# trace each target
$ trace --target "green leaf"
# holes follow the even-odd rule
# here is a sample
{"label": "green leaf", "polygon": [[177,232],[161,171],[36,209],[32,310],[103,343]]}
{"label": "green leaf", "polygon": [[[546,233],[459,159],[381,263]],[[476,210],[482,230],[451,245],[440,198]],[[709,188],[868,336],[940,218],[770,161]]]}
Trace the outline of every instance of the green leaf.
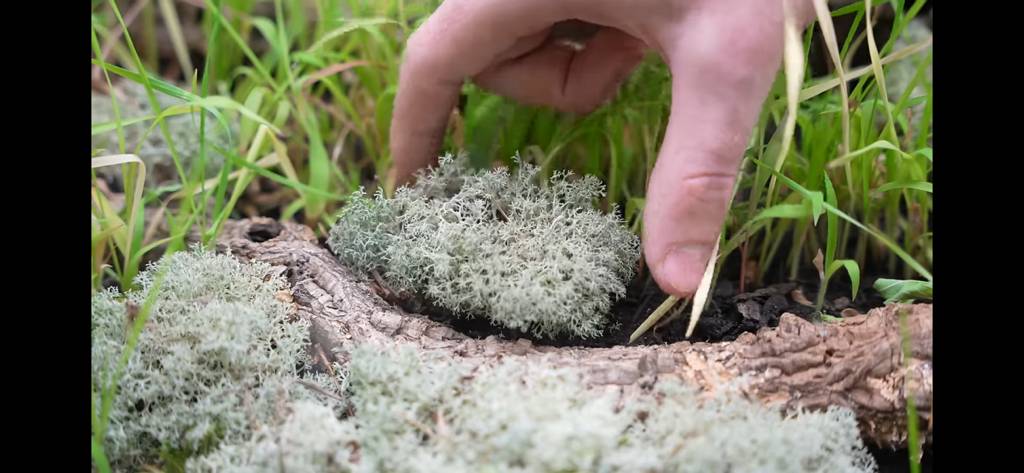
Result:
{"label": "green leaf", "polygon": [[93,64],[101,67],[107,71],[141,84],[145,84],[145,80],[148,78],[149,84],[153,89],[169,96],[188,101],[200,97],[177,87],[170,83],[158,78],[152,74],[148,74],[145,78],[139,73],[108,63],[103,63],[93,58]]}
{"label": "green leaf", "polygon": [[[111,122],[108,122],[93,124],[91,133],[93,136],[106,133],[115,130],[119,124],[116,120]],[[120,121],[120,126],[125,127],[141,123],[147,121],[155,119],[157,115],[149,115],[130,119],[124,119]],[[181,113],[189,113],[187,110]]]}
{"label": "green leaf", "polygon": [[[864,2],[852,2],[850,4],[837,9],[831,12],[831,16],[835,17],[845,15],[850,13],[859,12],[864,10]],[[879,5],[889,0],[873,0],[871,5]]]}
{"label": "green leaf", "polygon": [[855,158],[866,154],[872,151],[892,151],[908,159],[910,155],[902,151],[899,147],[888,141],[884,140],[879,140],[875,142],[847,154],[829,162],[828,167],[833,168],[842,166],[851,161]]}
{"label": "green leaf", "polygon": [[343,19],[344,23],[343,25],[327,33],[306,50],[307,53],[313,53],[321,48],[331,41],[357,29],[365,29],[371,26],[387,24],[400,24],[396,21],[391,19],[390,18],[349,18]]}
{"label": "green leaf", "polygon": [[933,151],[931,147],[927,147],[918,150],[913,153],[913,155],[917,155],[925,157],[929,162],[933,161]]}
{"label": "green leaf", "polygon": [[321,69],[327,66],[324,60],[317,56],[303,51],[298,51],[290,54],[291,58],[297,62],[312,66],[315,69]]}
{"label": "green leaf", "polygon": [[851,280],[852,292],[851,299],[856,299],[856,298],[860,284],[860,271],[859,266],[856,261],[848,259],[834,261],[827,269],[826,275],[826,279],[830,278],[835,272],[841,268],[845,268]]}
{"label": "green leaf", "polygon": [[110,473],[111,469],[103,447],[100,441],[94,436],[91,441],[91,451],[93,460],[99,471],[103,473]]}
{"label": "green leaf", "polygon": [[824,198],[822,192],[818,191],[811,191],[805,188],[791,179],[762,162],[754,158],[749,159],[753,162],[768,169],[776,178],[787,184],[787,186],[803,195],[810,202],[814,224],[816,225],[819,218],[824,212]]}
{"label": "green leaf", "polygon": [[646,203],[646,199],[641,197],[632,197],[627,200],[625,208],[625,216],[627,221],[633,220],[633,217],[642,214]]}
{"label": "green leaf", "polygon": [[778,204],[770,207],[763,210],[750,221],[753,221],[772,218],[783,218],[796,219],[810,216],[810,209],[806,203],[799,204]]}
{"label": "green leaf", "polygon": [[[232,105],[224,101],[234,102],[226,97],[202,97],[183,90],[169,83],[150,75],[145,77],[140,74],[111,64],[103,63],[93,60],[94,64],[99,66],[110,72],[144,85],[147,78],[153,90],[158,91],[164,94],[187,102],[202,107],[214,117],[224,130],[229,130],[228,121],[217,108],[218,105],[223,108],[236,109],[244,115],[256,115],[236,102]],[[275,128],[271,127],[277,133],[281,132]]]}
{"label": "green leaf", "polygon": [[885,192],[898,189],[914,189],[930,193],[933,193],[933,183],[922,181],[916,181],[914,182],[890,182],[883,185],[878,188],[878,192]]}
{"label": "green leaf", "polygon": [[[931,273],[901,247],[894,242],[883,233],[875,229],[861,223],[844,212],[833,206],[822,202],[825,209],[863,230],[882,243],[913,269],[930,281],[932,278]],[[754,158],[749,159],[759,166],[767,168],[783,182],[792,189],[806,196],[812,192],[782,174],[770,169],[768,165]],[[817,192],[819,200],[821,198],[821,193]]]}
{"label": "green leaf", "polygon": [[912,107],[927,103],[928,96],[917,96],[912,98],[908,99],[907,103],[907,107]]}
{"label": "green leaf", "polygon": [[252,23],[260,32],[275,51],[279,54],[281,49],[277,41],[278,37],[276,30],[276,25],[270,19],[263,17],[255,17],[251,19]]}
{"label": "green leaf", "polygon": [[257,123],[267,126],[272,131],[276,134],[281,134],[281,130],[255,112],[234,100],[230,98],[222,96],[209,96],[191,102],[206,109],[225,109],[234,110]]}
{"label": "green leaf", "polygon": [[886,303],[899,302],[910,302],[920,299],[932,299],[932,282],[928,281],[912,280],[902,280],[879,278],[874,284],[874,289],[878,291],[882,296],[886,298]]}
{"label": "green leaf", "polygon": [[[245,100],[244,104],[245,108],[258,112],[262,107],[264,99],[270,89],[260,86],[256,86],[250,92]],[[244,142],[248,142],[254,135],[256,131],[258,123],[243,116],[240,125],[239,141]]]}
{"label": "green leaf", "polygon": [[315,114],[309,113],[301,121],[309,140],[308,169],[308,185],[319,192],[314,195],[306,196],[307,219],[318,219],[325,209],[326,202],[318,196],[328,192],[330,172],[330,162],[326,147],[322,139]]}
{"label": "green leaf", "polygon": [[252,163],[248,162],[237,154],[229,150],[212,145],[213,149],[222,155],[235,166],[248,169],[256,174],[267,178],[284,186],[291,187],[303,192],[315,195],[328,200],[341,202],[348,200],[348,196],[341,195],[328,192],[278,174]]}
{"label": "green leaf", "polygon": [[387,139],[389,136],[396,91],[396,87],[389,87],[382,95],[377,98],[375,110],[375,124],[379,134],[382,138]]}
{"label": "green leaf", "polygon": [[507,108],[505,101],[499,96],[477,90],[468,96],[464,123],[465,127],[465,145],[470,153],[471,165],[476,168],[484,168],[490,166],[495,151],[494,146],[497,141],[502,112]]}
{"label": "green leaf", "polygon": [[[827,235],[825,257],[825,266],[832,266],[838,246],[838,216],[830,212],[826,218],[827,227],[826,230]],[[826,192],[826,199],[827,203],[833,206],[838,206],[837,197],[830,179],[827,173],[823,173]]]}

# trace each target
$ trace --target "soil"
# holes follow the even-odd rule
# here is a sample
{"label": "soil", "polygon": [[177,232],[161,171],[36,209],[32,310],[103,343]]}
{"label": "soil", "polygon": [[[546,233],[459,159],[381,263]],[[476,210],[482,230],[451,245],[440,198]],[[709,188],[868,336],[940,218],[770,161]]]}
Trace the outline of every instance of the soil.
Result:
{"label": "soil", "polygon": [[[909,455],[908,450],[904,449],[895,450],[878,448],[869,446],[869,451],[875,459],[878,465],[878,473],[896,473],[909,472]],[[924,448],[920,464],[922,473],[931,473],[933,470],[933,453],[930,445]]]}
{"label": "soil", "polygon": [[[698,322],[690,341],[709,342],[733,341],[743,332],[755,332],[763,327],[776,327],[782,313],[791,313],[807,320],[816,322],[822,320],[812,302],[816,299],[818,284],[804,281],[771,284],[757,289],[739,293],[731,280],[720,280],[705,311]],[[629,337],[668,296],[663,293],[647,272],[629,286],[626,296],[613,305],[610,318],[612,322],[601,336],[589,339],[567,336],[552,338],[540,338],[524,332],[498,326],[485,319],[457,317],[446,311],[422,301],[396,297],[378,285],[374,285],[380,295],[410,312],[421,313],[434,320],[445,324],[468,336],[481,339],[496,336],[509,340],[530,339],[534,344],[552,346],[609,347],[626,345]],[[840,317],[859,314],[883,305],[884,301],[878,293],[870,289],[860,291],[856,299],[851,301],[849,287],[834,281],[829,286],[822,312],[834,317]],[[634,342],[635,345],[668,344],[684,340],[685,328],[689,322],[690,306],[681,309],[678,304],[660,323]]]}

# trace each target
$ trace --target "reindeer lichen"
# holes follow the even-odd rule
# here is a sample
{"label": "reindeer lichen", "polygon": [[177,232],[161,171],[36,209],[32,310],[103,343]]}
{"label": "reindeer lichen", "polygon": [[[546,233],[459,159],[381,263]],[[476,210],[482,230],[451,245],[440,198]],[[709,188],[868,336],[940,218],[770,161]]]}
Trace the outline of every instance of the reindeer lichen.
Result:
{"label": "reindeer lichen", "polygon": [[199,452],[222,441],[230,443],[243,440],[262,425],[276,423],[278,405],[310,393],[295,383],[306,359],[305,350],[309,327],[300,321],[288,320],[287,306],[276,297],[286,284],[280,278],[267,276],[269,265],[241,263],[232,257],[199,250],[172,254],[139,275],[140,289],[123,295],[112,289],[94,295],[92,307],[92,365],[95,406],[101,406],[100,389],[111,384],[116,365],[146,294],[152,289],[161,264],[167,265],[151,312],[120,382],[112,408],[105,444],[107,454],[115,464],[127,467],[153,460],[160,451]]}
{"label": "reindeer lichen", "polygon": [[862,444],[852,412],[836,408],[825,412],[799,412],[788,415],[749,401],[728,390],[704,400],[695,391],[671,379],[660,380],[653,392],[621,404],[618,391],[587,390],[577,369],[551,367],[543,362],[511,358],[471,370],[462,363],[404,349],[363,347],[353,350],[348,378],[353,416],[339,418],[327,409],[305,404],[296,405],[287,421],[264,432],[245,444],[231,445],[191,463],[202,471],[267,473],[285,471],[360,472],[385,471],[416,472],[499,472],[548,473],[570,471],[605,472],[829,472],[852,473],[875,471],[876,465]]}
{"label": "reindeer lichen", "polygon": [[468,168],[465,157],[445,156],[437,169],[421,172],[415,185],[399,189],[393,199],[356,193],[341,212],[327,242],[342,262],[365,275],[377,271],[392,288],[418,295],[459,316],[485,316],[498,325],[542,336],[569,335],[592,338],[601,332],[613,301],[624,295],[639,257],[639,239],[626,228],[614,210],[607,214],[593,208],[593,201],[604,193],[603,185],[593,176],[573,180],[569,173],[558,172],[546,183],[539,182],[539,169],[523,162],[514,173],[504,169],[477,171]]}

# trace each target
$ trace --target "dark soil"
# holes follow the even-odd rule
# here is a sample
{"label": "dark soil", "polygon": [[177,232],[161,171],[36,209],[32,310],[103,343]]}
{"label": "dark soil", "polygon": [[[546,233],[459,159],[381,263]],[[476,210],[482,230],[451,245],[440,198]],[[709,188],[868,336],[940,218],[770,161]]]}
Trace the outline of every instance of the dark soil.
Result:
{"label": "dark soil", "polygon": [[[775,327],[783,313],[790,313],[811,321],[820,321],[820,317],[813,304],[816,299],[818,283],[803,281],[773,284],[739,294],[732,281],[723,278],[718,284],[706,309],[699,320],[690,341],[713,342],[732,341],[745,332],[755,332],[763,327]],[[398,300],[391,294],[381,291],[381,295],[409,311],[425,314],[433,320],[446,324],[466,335],[476,338],[497,336],[510,340],[526,338],[539,345],[559,346],[608,347],[626,344],[632,332],[668,297],[646,273],[629,286],[626,297],[618,301],[612,308],[609,326],[600,337],[588,339],[566,336],[551,338],[539,338],[527,333],[498,326],[483,318],[463,318],[421,301]],[[849,300],[850,288],[832,280],[822,312],[835,317],[864,313],[883,304],[883,298],[871,289],[861,290],[854,301]],[[691,309],[688,305],[682,311],[678,304],[660,323],[633,343],[638,345],[665,344],[683,340]]]}
{"label": "dark soil", "polygon": [[[875,459],[878,465],[878,473],[901,473],[910,471],[909,464],[909,454],[907,449],[894,450],[878,448],[873,446],[869,446],[868,450]],[[932,447],[925,447],[923,453],[921,460],[921,473],[931,473],[933,469]]]}

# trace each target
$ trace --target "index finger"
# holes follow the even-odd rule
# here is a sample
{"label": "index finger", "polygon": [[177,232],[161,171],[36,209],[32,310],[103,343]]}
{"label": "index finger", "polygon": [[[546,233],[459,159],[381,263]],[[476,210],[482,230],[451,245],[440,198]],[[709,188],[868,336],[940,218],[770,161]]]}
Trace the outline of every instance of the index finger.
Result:
{"label": "index finger", "polygon": [[408,40],[399,76],[398,88],[394,103],[390,136],[393,165],[389,180],[396,184],[404,183],[417,169],[428,165],[436,158],[450,114],[457,102],[463,81],[482,72],[510,52],[525,48],[521,53],[525,53],[545,40],[542,34],[556,22],[574,19],[613,27],[635,8],[616,0],[567,0],[561,1],[539,0],[446,0]]}
{"label": "index finger", "polygon": [[506,2],[490,0],[449,0],[444,2],[422,26],[409,38],[400,72],[390,131],[390,140],[393,162],[390,179],[397,184],[404,182],[418,169],[431,164],[440,148],[450,113],[456,104],[464,80],[484,70],[498,55],[514,46],[517,40],[545,29],[559,16],[556,2],[537,0]]}

